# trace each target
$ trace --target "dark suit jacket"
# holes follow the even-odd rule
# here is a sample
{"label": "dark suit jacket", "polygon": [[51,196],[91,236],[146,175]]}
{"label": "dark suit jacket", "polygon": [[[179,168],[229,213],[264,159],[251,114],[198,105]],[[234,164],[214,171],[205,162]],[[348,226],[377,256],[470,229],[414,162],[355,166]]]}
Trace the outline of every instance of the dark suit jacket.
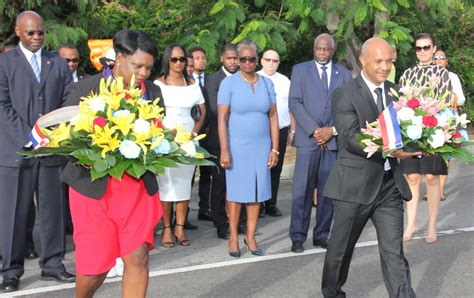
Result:
{"label": "dark suit jacket", "polygon": [[[14,50],[0,55],[0,166],[15,167],[31,166],[35,163],[35,159],[24,159],[17,154],[29,141],[28,137],[34,125],[39,117],[61,107],[65,101],[69,89],[73,82],[71,73],[64,59],[43,49],[41,60],[41,80],[39,84],[29,62],[18,45]],[[39,159],[42,164],[49,166],[57,166],[63,163],[64,159],[57,157],[48,157]]]}
{"label": "dark suit jacket", "polygon": [[[380,190],[384,175],[384,159],[381,153],[377,153],[369,158],[358,143],[356,137],[361,128],[365,127],[367,122],[371,123],[377,119],[379,113],[375,102],[367,85],[360,76],[334,91],[332,102],[332,111],[334,124],[338,132],[339,154],[335,165],[331,171],[325,186],[324,195],[333,199],[367,205],[375,200]],[[393,158],[389,158],[391,168],[397,186],[404,199],[411,199],[411,193],[407,183],[398,166],[398,161]],[[386,80],[384,87],[387,105],[395,99],[387,93],[393,87],[396,91],[399,87]]]}
{"label": "dark suit jacket", "polygon": [[76,73],[78,80],[82,80],[88,77],[89,77],[89,75],[85,73],[81,72],[78,70],[77,69]]}
{"label": "dark suit jacket", "polygon": [[[108,180],[108,176],[103,177],[92,182],[89,171],[83,167],[78,165],[74,165],[72,161],[70,161],[65,168],[61,176],[61,180],[83,195],[96,199],[100,199],[104,194],[106,190]],[[90,91],[99,92],[100,81],[103,77],[102,73],[86,78],[74,84],[68,97],[65,105],[69,106],[78,104],[81,97],[90,95]],[[145,84],[149,100],[153,100],[159,97],[161,100],[157,103],[162,107],[164,107],[164,101],[159,87],[151,82],[152,81],[145,80]],[[146,172],[142,177],[148,194],[153,195],[158,192],[158,186],[156,176],[150,172]]]}
{"label": "dark suit jacket", "polygon": [[[322,82],[314,60],[310,60],[293,66],[289,96],[289,108],[293,115],[296,121],[295,147],[318,147],[312,136],[315,129],[321,127],[332,126],[331,105],[331,98],[334,90],[352,79],[351,73],[346,69],[340,65],[332,63],[329,91],[326,97],[323,96]],[[327,144],[329,150],[337,150],[336,138],[333,138]]]}
{"label": "dark suit jacket", "polygon": [[209,116],[208,120],[209,122],[208,127],[209,127],[207,139],[207,147],[216,150],[220,150],[220,146],[218,133],[217,102],[217,96],[220,84],[226,76],[225,72],[221,69],[210,76],[205,80],[205,87],[207,91],[209,104],[209,108],[208,112]]}

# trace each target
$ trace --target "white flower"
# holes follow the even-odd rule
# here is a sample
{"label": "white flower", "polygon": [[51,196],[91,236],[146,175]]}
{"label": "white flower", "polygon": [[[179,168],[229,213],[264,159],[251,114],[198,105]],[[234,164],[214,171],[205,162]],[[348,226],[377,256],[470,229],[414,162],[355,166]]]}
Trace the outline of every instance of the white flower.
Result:
{"label": "white flower", "polygon": [[148,135],[148,134],[150,130],[150,123],[147,121],[140,118],[134,122],[134,125],[132,130],[136,133],[140,134],[141,135]]}
{"label": "white flower", "polygon": [[93,110],[95,112],[100,111],[104,111],[105,109],[105,104],[101,96],[99,96],[87,102],[89,108]]}
{"label": "white flower", "polygon": [[444,145],[445,141],[445,137],[443,129],[436,129],[433,134],[429,136],[428,141],[428,142],[431,146],[431,147],[435,149]]}
{"label": "white flower", "polygon": [[422,116],[414,116],[412,119],[412,124],[414,125],[418,125],[423,127],[422,120]]}
{"label": "white flower", "polygon": [[422,126],[420,125],[409,125],[407,128],[407,132],[406,130],[408,137],[412,140],[416,140],[420,138],[421,138],[422,134]]}
{"label": "white flower", "polygon": [[133,159],[138,158],[141,151],[141,149],[135,142],[128,140],[124,140],[120,142],[119,150],[121,154],[125,157],[129,159]]}
{"label": "white flower", "polygon": [[463,115],[456,115],[456,126],[460,125],[460,127],[465,128],[467,124],[471,122],[470,120],[467,120],[467,115],[465,114],[461,114]]}
{"label": "white flower", "polygon": [[398,119],[402,121],[407,121],[412,119],[415,115],[415,114],[414,110],[408,107],[402,107],[397,113]]}
{"label": "white flower", "polygon": [[113,117],[117,118],[124,117],[128,116],[130,113],[130,111],[126,110],[118,110],[113,113]]}
{"label": "white flower", "polygon": [[444,127],[448,122],[448,115],[445,113],[438,113],[440,114],[436,114],[435,116],[438,122],[437,126]]}
{"label": "white flower", "polygon": [[185,151],[187,156],[191,157],[195,157],[196,155],[196,149],[195,145],[193,141],[189,141],[181,145],[180,148],[184,150]]}

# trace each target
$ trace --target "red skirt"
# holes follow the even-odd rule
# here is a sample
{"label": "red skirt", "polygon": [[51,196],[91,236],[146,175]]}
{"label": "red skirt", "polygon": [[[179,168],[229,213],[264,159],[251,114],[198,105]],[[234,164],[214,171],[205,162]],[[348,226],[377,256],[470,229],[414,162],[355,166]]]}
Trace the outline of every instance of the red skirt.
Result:
{"label": "red skirt", "polygon": [[71,213],[74,229],[74,242],[76,246],[75,254],[76,258],[76,273],[82,275],[98,275],[109,271],[115,264],[116,258],[126,256],[133,252],[147,242],[150,250],[154,248],[154,228],[162,216],[162,208],[159,195],[149,196],[142,181],[125,174],[121,181],[114,178],[109,178],[106,191],[103,197],[98,200],[87,197],[70,188],[69,195]]}

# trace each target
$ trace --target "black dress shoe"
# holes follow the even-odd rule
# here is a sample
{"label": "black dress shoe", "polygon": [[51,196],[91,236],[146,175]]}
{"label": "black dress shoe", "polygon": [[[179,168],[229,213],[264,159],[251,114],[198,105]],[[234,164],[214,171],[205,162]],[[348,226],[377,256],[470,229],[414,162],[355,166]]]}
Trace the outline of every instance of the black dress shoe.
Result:
{"label": "black dress shoe", "polygon": [[295,253],[300,253],[304,252],[304,249],[303,242],[299,241],[294,241],[292,244],[291,251]]}
{"label": "black dress shoe", "polygon": [[226,227],[219,227],[221,228],[217,228],[217,237],[220,239],[225,239],[223,240],[229,239],[229,235],[228,228]]}
{"label": "black dress shoe", "polygon": [[184,229],[187,230],[197,230],[199,227],[198,226],[191,223],[187,220],[186,220],[184,225]]}
{"label": "black dress shoe", "polygon": [[265,211],[266,215],[268,215],[272,217],[278,217],[282,216],[282,212],[278,209],[276,205],[270,205],[268,206],[267,206]]}
{"label": "black dress shoe", "polygon": [[41,280],[50,281],[55,281],[63,283],[70,283],[75,282],[76,277],[74,276],[76,275],[71,274],[66,271],[64,271],[60,273],[46,273],[42,271],[41,274]]}
{"label": "black dress shoe", "polygon": [[25,259],[29,259],[30,260],[38,258],[38,254],[37,253],[33,248],[30,248],[26,250],[24,256]]}
{"label": "black dress shoe", "polygon": [[213,221],[209,212],[199,212],[198,215],[198,220],[207,221]]}
{"label": "black dress shoe", "polygon": [[313,241],[313,245],[316,246],[318,246],[322,248],[327,248],[328,243],[327,239],[314,239]]}
{"label": "black dress shoe", "polygon": [[7,277],[9,278],[4,278],[4,279],[1,285],[1,290],[4,292],[10,292],[17,291],[19,288],[20,279],[16,277]]}

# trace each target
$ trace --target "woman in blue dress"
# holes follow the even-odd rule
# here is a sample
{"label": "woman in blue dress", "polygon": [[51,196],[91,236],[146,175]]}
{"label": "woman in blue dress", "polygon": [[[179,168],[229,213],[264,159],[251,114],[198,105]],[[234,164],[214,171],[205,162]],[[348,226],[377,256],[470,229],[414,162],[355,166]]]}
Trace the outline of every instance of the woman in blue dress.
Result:
{"label": "woman in blue dress", "polygon": [[279,133],[276,105],[276,100],[273,83],[268,79],[258,75],[255,71],[258,60],[258,52],[256,44],[250,40],[246,40],[239,43],[237,47],[239,57],[240,71],[224,79],[220,86],[218,94],[218,127],[221,150],[220,161],[221,166],[226,170],[227,208],[229,219],[229,239],[228,246],[230,257],[240,257],[240,251],[238,241],[238,223],[242,203],[246,203],[247,219],[247,228],[244,243],[253,255],[263,255],[255,239],[255,234],[259,213],[260,203],[271,198],[271,187],[270,170],[278,163]]}

